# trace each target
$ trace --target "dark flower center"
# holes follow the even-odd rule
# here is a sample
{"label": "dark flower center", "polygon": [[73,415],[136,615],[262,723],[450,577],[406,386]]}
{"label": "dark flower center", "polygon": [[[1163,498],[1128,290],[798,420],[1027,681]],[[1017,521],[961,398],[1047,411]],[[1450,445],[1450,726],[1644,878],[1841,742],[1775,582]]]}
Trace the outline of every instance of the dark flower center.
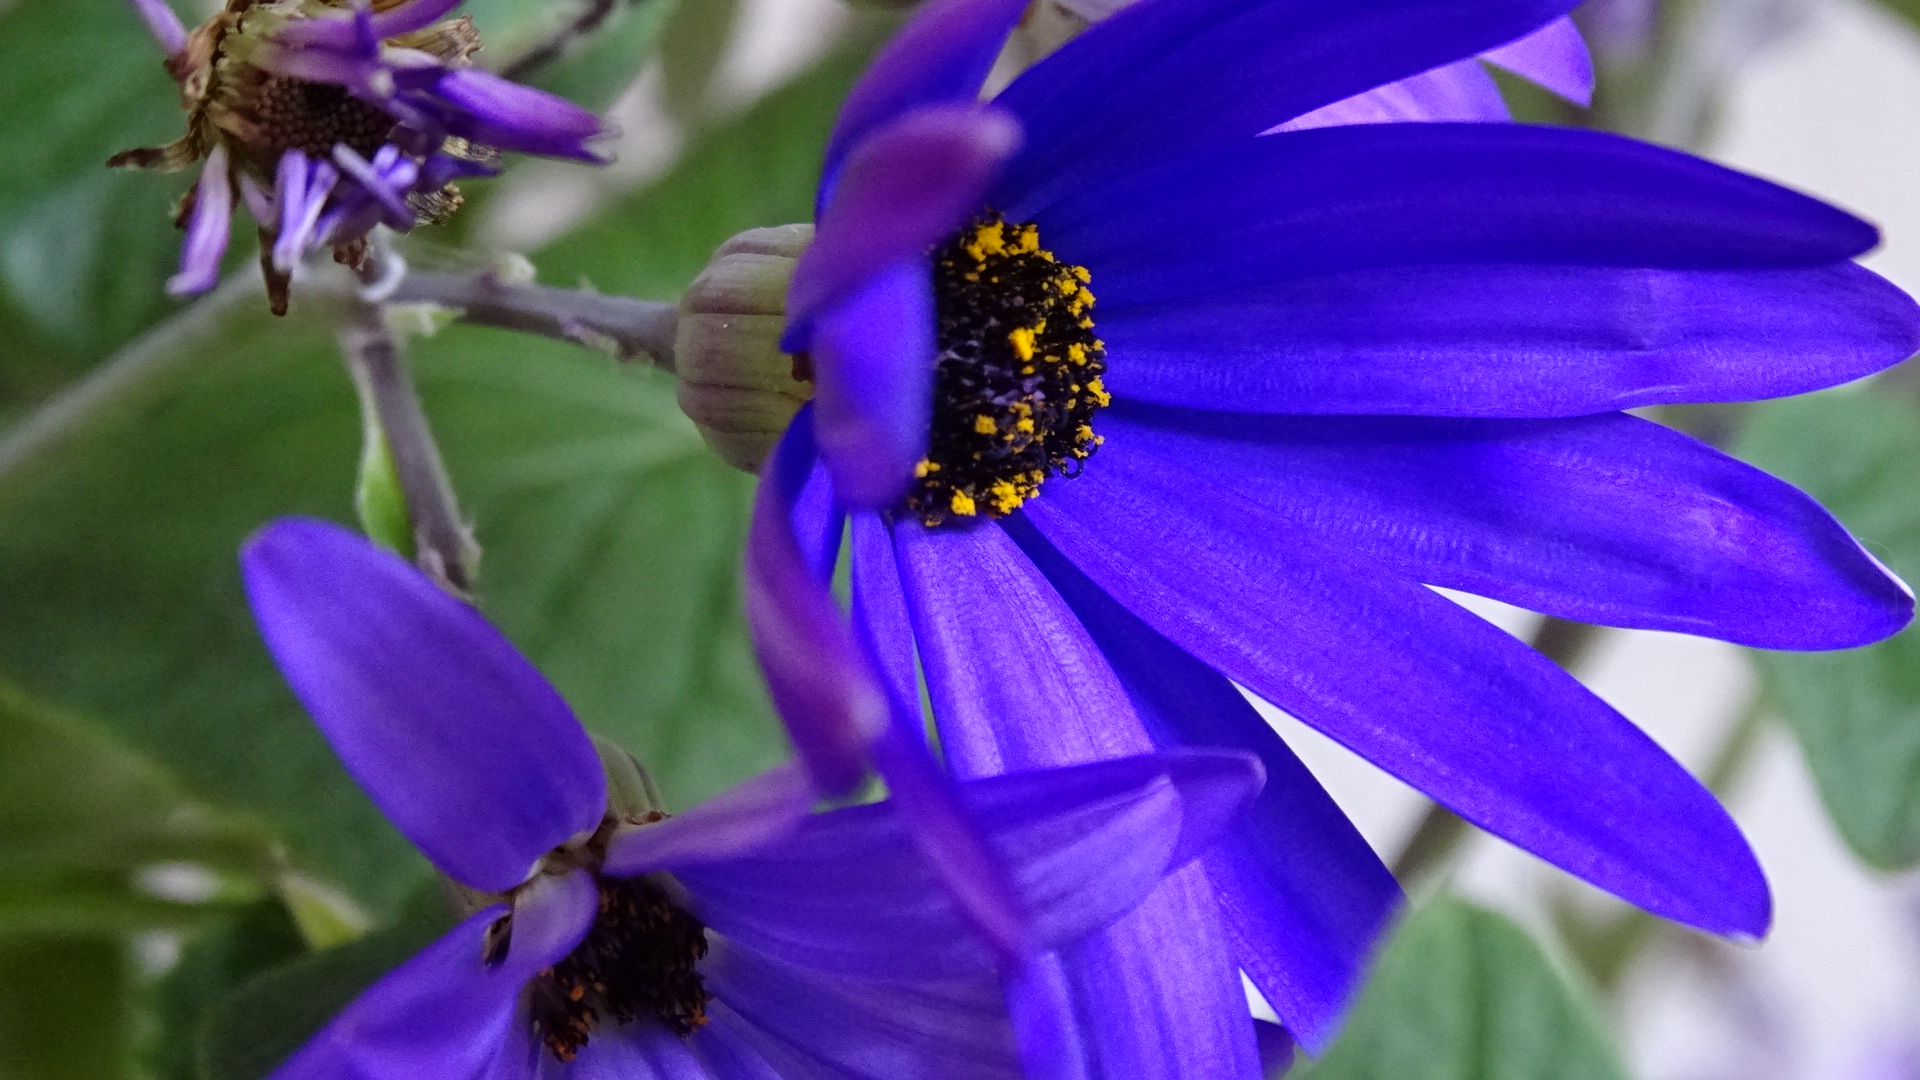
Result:
{"label": "dark flower center", "polygon": [[1049,476],[1074,477],[1103,440],[1091,428],[1094,414],[1111,401],[1103,386],[1104,346],[1093,332],[1091,278],[1086,268],[1062,263],[1039,245],[1036,225],[1007,223],[997,212],[988,211],[935,252],[933,280],[938,326],[938,353],[931,444],[905,506],[929,526],[978,515],[1005,516],[1034,496]]}
{"label": "dark flower center", "polygon": [[558,1061],[570,1062],[587,1043],[594,1026],[602,1020],[625,1024],[643,1017],[655,1017],[677,1034],[686,1036],[706,1023],[705,1007],[711,996],[695,966],[708,949],[704,925],[673,903],[662,889],[642,878],[597,878],[600,908],[593,928],[569,956],[535,977],[529,984],[529,1008],[536,1035]]}
{"label": "dark flower center", "polygon": [[386,140],[394,127],[392,116],[352,95],[342,86],[268,75],[245,98],[246,111],[258,130],[257,138],[249,140],[268,152],[274,161],[287,149],[299,149],[312,159],[327,160],[336,144],[344,143],[363,157],[371,157]]}

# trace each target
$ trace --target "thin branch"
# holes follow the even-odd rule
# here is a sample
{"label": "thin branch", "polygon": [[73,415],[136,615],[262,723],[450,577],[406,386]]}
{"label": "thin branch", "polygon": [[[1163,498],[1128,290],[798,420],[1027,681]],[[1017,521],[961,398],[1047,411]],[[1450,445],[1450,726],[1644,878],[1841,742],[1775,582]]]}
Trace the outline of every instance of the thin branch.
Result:
{"label": "thin branch", "polygon": [[225,282],[219,289],[136,339],[0,435],[0,482],[8,483],[54,457],[75,439],[108,416],[132,414],[145,407],[166,384],[164,377],[181,365],[205,354],[191,346],[209,337],[238,304],[258,298],[262,289],[255,275],[239,275]]}
{"label": "thin branch", "polygon": [[527,81],[549,64],[559,59],[579,42],[597,31],[623,2],[633,3],[637,0],[585,0],[582,9],[572,20],[555,30],[545,39],[507,64],[498,74],[507,79],[522,82]]}
{"label": "thin branch", "polygon": [[546,336],[606,350],[625,360],[649,357],[655,365],[671,371],[678,310],[671,304],[528,284],[503,282],[495,271],[489,270],[467,275],[409,271],[384,301],[391,304],[428,303],[456,310],[466,322]]}
{"label": "thin branch", "polygon": [[354,303],[336,331],[347,365],[364,402],[384,431],[414,532],[417,562],[428,574],[463,595],[471,588],[479,552],[458,510],[452,486],[400,351],[378,304]]}

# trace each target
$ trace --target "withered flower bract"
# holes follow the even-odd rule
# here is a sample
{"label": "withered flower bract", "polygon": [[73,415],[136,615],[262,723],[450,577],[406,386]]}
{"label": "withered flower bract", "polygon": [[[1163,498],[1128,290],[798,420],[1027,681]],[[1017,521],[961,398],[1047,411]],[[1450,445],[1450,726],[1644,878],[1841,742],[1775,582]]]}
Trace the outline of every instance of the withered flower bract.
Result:
{"label": "withered flower bract", "polygon": [[600,163],[590,143],[606,131],[597,117],[558,97],[499,78],[470,66],[481,39],[466,16],[442,20],[460,0],[227,0],[225,8],[189,33],[163,0],[130,0],[167,53],[166,68],[181,87],[187,133],[167,146],[128,150],[110,158],[109,166],[175,171],[204,160],[202,175],[178,208],[178,223],[188,231],[179,272],[167,286],[176,295],[199,293],[215,285],[236,201],[243,202],[260,227],[262,269],[274,312],[285,313],[291,270],[310,250],[331,247],[336,260],[358,267],[366,257],[366,235],[379,223],[399,231],[446,220],[462,203],[456,179],[495,174],[502,150]]}

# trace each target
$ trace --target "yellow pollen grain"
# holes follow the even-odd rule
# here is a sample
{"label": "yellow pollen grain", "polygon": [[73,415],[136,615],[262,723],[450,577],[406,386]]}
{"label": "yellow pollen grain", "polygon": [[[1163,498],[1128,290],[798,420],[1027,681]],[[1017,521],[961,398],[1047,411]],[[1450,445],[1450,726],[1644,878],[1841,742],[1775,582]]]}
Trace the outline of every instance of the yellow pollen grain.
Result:
{"label": "yellow pollen grain", "polygon": [[973,516],[977,510],[975,502],[966,492],[956,491],[951,494],[950,505],[952,513],[959,516]]}
{"label": "yellow pollen grain", "polygon": [[1071,268],[1072,275],[1076,278],[1083,284],[1090,284],[1091,278],[1090,272],[1083,266],[1076,265]]}
{"label": "yellow pollen grain", "polygon": [[1013,243],[1009,250],[1012,254],[1024,254],[1038,251],[1037,232],[1037,227],[1030,225],[1025,225],[1017,228]]}
{"label": "yellow pollen grain", "polygon": [[1034,420],[1030,418],[1022,418],[1016,422],[1015,427],[1018,432],[1030,434],[1036,430],[1036,425]]}
{"label": "yellow pollen grain", "polygon": [[975,433],[985,435],[994,433],[997,429],[997,425],[991,416],[984,414],[976,414],[973,426]]}
{"label": "yellow pollen grain", "polygon": [[1084,345],[1077,343],[1071,343],[1068,349],[1068,360],[1076,366],[1085,366],[1088,361],[1087,351]]}
{"label": "yellow pollen grain", "polygon": [[1018,359],[1025,361],[1032,360],[1035,354],[1034,345],[1036,334],[1035,328],[1018,327],[1009,332],[1008,339]]}
{"label": "yellow pollen grain", "polygon": [[1004,255],[1007,250],[1004,233],[1004,222],[994,222],[977,227],[973,241],[963,246],[968,255],[977,262],[983,262],[988,255]]}
{"label": "yellow pollen grain", "polygon": [[1105,389],[1101,378],[1096,377],[1088,383],[1088,392],[1097,405],[1104,407],[1111,403],[1111,396]]}
{"label": "yellow pollen grain", "polygon": [[915,465],[915,474],[916,478],[924,478],[932,473],[939,471],[940,465],[927,459],[923,459]]}

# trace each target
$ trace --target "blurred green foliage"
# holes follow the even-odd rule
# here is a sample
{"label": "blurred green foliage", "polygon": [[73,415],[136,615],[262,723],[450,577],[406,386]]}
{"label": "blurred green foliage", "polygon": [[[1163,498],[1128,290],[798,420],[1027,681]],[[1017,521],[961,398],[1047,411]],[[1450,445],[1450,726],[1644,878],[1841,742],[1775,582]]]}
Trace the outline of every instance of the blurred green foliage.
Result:
{"label": "blurred green foliage", "polygon": [[1626,1080],[1626,1070],[1611,1048],[1609,1037],[1588,991],[1555,966],[1523,929],[1502,915],[1444,896],[1431,900],[1407,917],[1386,945],[1339,1039],[1321,1058],[1294,1072],[1302,1080]]}
{"label": "blurred green foliage", "polygon": [[[230,288],[156,327],[175,305],[162,290],[178,249],[168,210],[182,182],[105,171],[111,151],[177,135],[181,117],[152,45],[122,0],[19,0],[0,11],[0,125],[22,149],[0,165],[0,448],[22,425],[3,426],[104,360],[115,380],[96,406],[70,416],[50,452],[12,458],[0,475],[0,677],[24,688],[0,692],[0,1075],[10,1080],[71,1076],[260,1076],[349,996],[416,948],[445,921],[426,866],[350,781],[293,701],[258,642],[240,592],[234,553],[246,535],[273,516],[302,512],[351,522],[360,416],[322,312],[297,299],[292,317],[273,320],[256,294]],[[416,378],[461,498],[485,549],[478,602],[554,681],[590,727],[635,751],[677,806],[696,801],[785,756],[744,634],[737,568],[752,480],[717,461],[677,410],[670,378],[571,346],[461,325],[410,345]],[[819,153],[834,110],[874,40],[868,34],[693,147],[666,179],[613,203],[534,259],[550,279],[671,298],[733,231],[808,217]],[[621,2],[598,35],[540,72],[537,82],[603,105],[634,77],[675,5],[668,0]],[[289,869],[335,888],[384,927],[357,942],[311,955],[272,889]],[[470,6],[497,63],[580,9],[534,0],[476,0]],[[216,871],[220,896],[173,899],[138,888],[142,869],[173,863]],[[134,963],[133,937],[156,931],[184,944],[180,962],[158,980]],[[35,989],[61,968],[70,971],[59,997]]]}
{"label": "blurred green foliage", "polygon": [[[1920,864],[1920,630],[1912,626],[1889,640],[1863,649],[1823,653],[1755,653],[1773,702],[1799,740],[1829,813],[1848,844],[1866,862],[1890,871]],[[1916,498],[1916,465],[1920,463],[1920,404],[1904,389],[1854,387],[1756,406],[1738,452],[1742,457],[1809,492],[1840,518],[1873,555],[1910,582],[1920,581],[1920,498]]]}

